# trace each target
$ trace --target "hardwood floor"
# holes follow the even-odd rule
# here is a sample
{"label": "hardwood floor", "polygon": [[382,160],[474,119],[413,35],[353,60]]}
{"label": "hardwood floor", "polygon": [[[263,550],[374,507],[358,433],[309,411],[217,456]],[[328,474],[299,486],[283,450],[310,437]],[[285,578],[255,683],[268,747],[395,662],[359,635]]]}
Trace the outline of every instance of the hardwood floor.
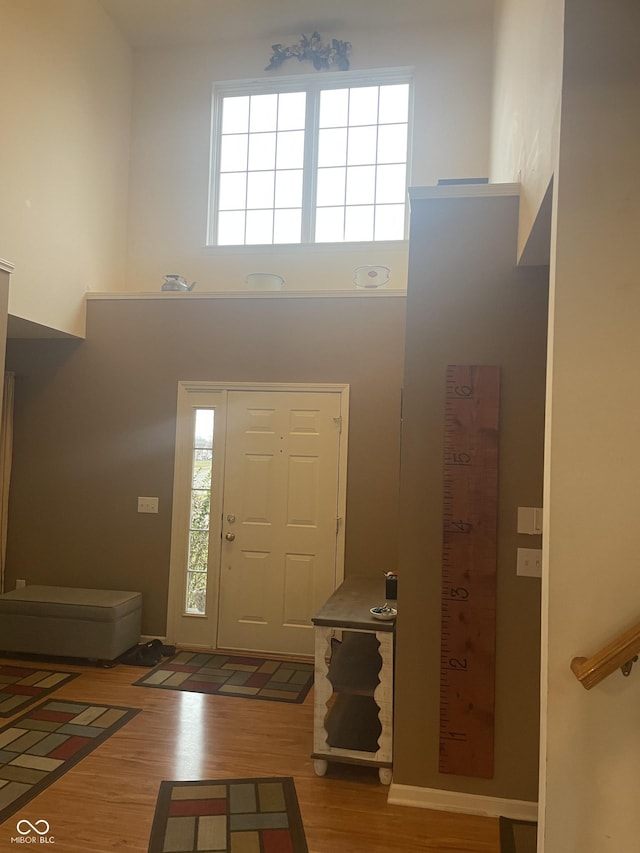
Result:
{"label": "hardwood floor", "polygon": [[[498,820],[387,805],[387,788],[379,784],[375,770],[331,763],[326,777],[316,777],[311,759],[313,711],[312,694],[300,705],[145,688],[131,684],[148,670],[122,665],[109,669],[39,661],[37,665],[83,673],[49,697],[141,708],[142,712],[37,797],[0,825],[0,850],[13,849],[17,820],[48,820],[55,842],[54,853],[105,853],[118,850],[144,853],[147,847],[159,784],[163,780],[213,779],[270,776],[294,776],[310,853],[406,853],[423,850],[432,853],[499,853]],[[35,665],[23,658],[20,664]]]}

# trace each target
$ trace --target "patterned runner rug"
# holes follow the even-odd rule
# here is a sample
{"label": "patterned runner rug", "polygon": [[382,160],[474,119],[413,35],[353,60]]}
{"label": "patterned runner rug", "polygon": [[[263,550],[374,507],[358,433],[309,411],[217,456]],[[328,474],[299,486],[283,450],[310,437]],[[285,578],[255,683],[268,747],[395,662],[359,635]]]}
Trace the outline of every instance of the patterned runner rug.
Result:
{"label": "patterned runner rug", "polygon": [[6,819],[96,748],[138,713],[139,709],[65,701],[49,700],[0,729],[0,823]]}
{"label": "patterned runner rug", "polygon": [[273,660],[252,656],[182,652],[169,660],[163,662],[137,681],[135,685],[212,694],[297,703],[304,700],[313,682],[314,666],[310,663]]}
{"label": "patterned runner rug", "polygon": [[77,677],[79,673],[75,673],[32,668],[15,665],[0,665],[0,717],[8,717],[26,709],[60,687],[65,683]]}
{"label": "patterned runner rug", "polygon": [[293,780],[289,777],[268,777],[252,779],[214,780],[186,782],[163,781],[160,787],[148,850],[148,853],[193,853],[197,851],[216,851],[226,853],[308,853],[308,849]]}

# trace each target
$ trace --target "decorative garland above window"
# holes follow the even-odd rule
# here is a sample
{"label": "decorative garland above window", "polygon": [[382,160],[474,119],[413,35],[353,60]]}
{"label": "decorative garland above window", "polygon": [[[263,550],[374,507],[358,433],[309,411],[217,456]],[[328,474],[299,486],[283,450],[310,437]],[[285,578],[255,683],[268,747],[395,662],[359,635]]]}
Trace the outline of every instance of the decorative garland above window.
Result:
{"label": "decorative garland above window", "polygon": [[351,49],[351,43],[333,38],[330,43],[323,44],[319,32],[313,32],[310,38],[303,34],[301,39],[298,43],[288,47],[278,44],[272,46],[273,54],[268,65],[264,70],[269,71],[279,68],[288,58],[296,57],[299,61],[310,60],[316,70],[326,70],[334,68],[345,71],[349,69],[349,62],[348,55]]}

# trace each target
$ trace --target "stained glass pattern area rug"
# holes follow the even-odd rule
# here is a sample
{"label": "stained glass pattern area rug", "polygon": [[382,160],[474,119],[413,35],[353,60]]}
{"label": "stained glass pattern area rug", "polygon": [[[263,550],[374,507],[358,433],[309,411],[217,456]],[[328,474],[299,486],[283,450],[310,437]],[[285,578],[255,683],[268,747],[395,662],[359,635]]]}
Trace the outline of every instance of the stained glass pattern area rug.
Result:
{"label": "stained glass pattern area rug", "polygon": [[138,713],[139,709],[74,702],[49,700],[0,728],[0,822],[5,820],[95,749]]}
{"label": "stained glass pattern area rug", "polygon": [[163,781],[160,787],[148,850],[148,853],[193,853],[204,851],[219,853],[309,853],[306,841],[293,779],[289,777],[269,777],[254,779],[213,780],[186,782]]}
{"label": "stained glass pattern area rug", "polygon": [[162,663],[134,683],[142,686],[220,695],[296,703],[303,702],[313,682],[314,668],[312,663],[273,660],[253,656],[181,652],[174,657]]}
{"label": "stained glass pattern area rug", "polygon": [[37,702],[69,681],[77,677],[78,673],[48,670],[16,665],[0,665],[0,717],[10,717]]}

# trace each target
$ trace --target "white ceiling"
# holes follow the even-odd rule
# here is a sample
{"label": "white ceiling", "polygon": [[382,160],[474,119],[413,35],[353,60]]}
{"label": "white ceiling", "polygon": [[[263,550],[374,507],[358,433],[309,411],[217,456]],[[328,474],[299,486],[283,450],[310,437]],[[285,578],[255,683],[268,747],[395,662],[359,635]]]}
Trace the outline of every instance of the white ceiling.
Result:
{"label": "white ceiling", "polygon": [[98,0],[133,47],[161,46],[262,38],[274,43],[288,43],[293,35],[318,31],[325,40],[335,37],[353,41],[361,30],[445,24],[478,19],[487,20],[492,14],[494,0],[325,0],[321,2],[306,0]]}

